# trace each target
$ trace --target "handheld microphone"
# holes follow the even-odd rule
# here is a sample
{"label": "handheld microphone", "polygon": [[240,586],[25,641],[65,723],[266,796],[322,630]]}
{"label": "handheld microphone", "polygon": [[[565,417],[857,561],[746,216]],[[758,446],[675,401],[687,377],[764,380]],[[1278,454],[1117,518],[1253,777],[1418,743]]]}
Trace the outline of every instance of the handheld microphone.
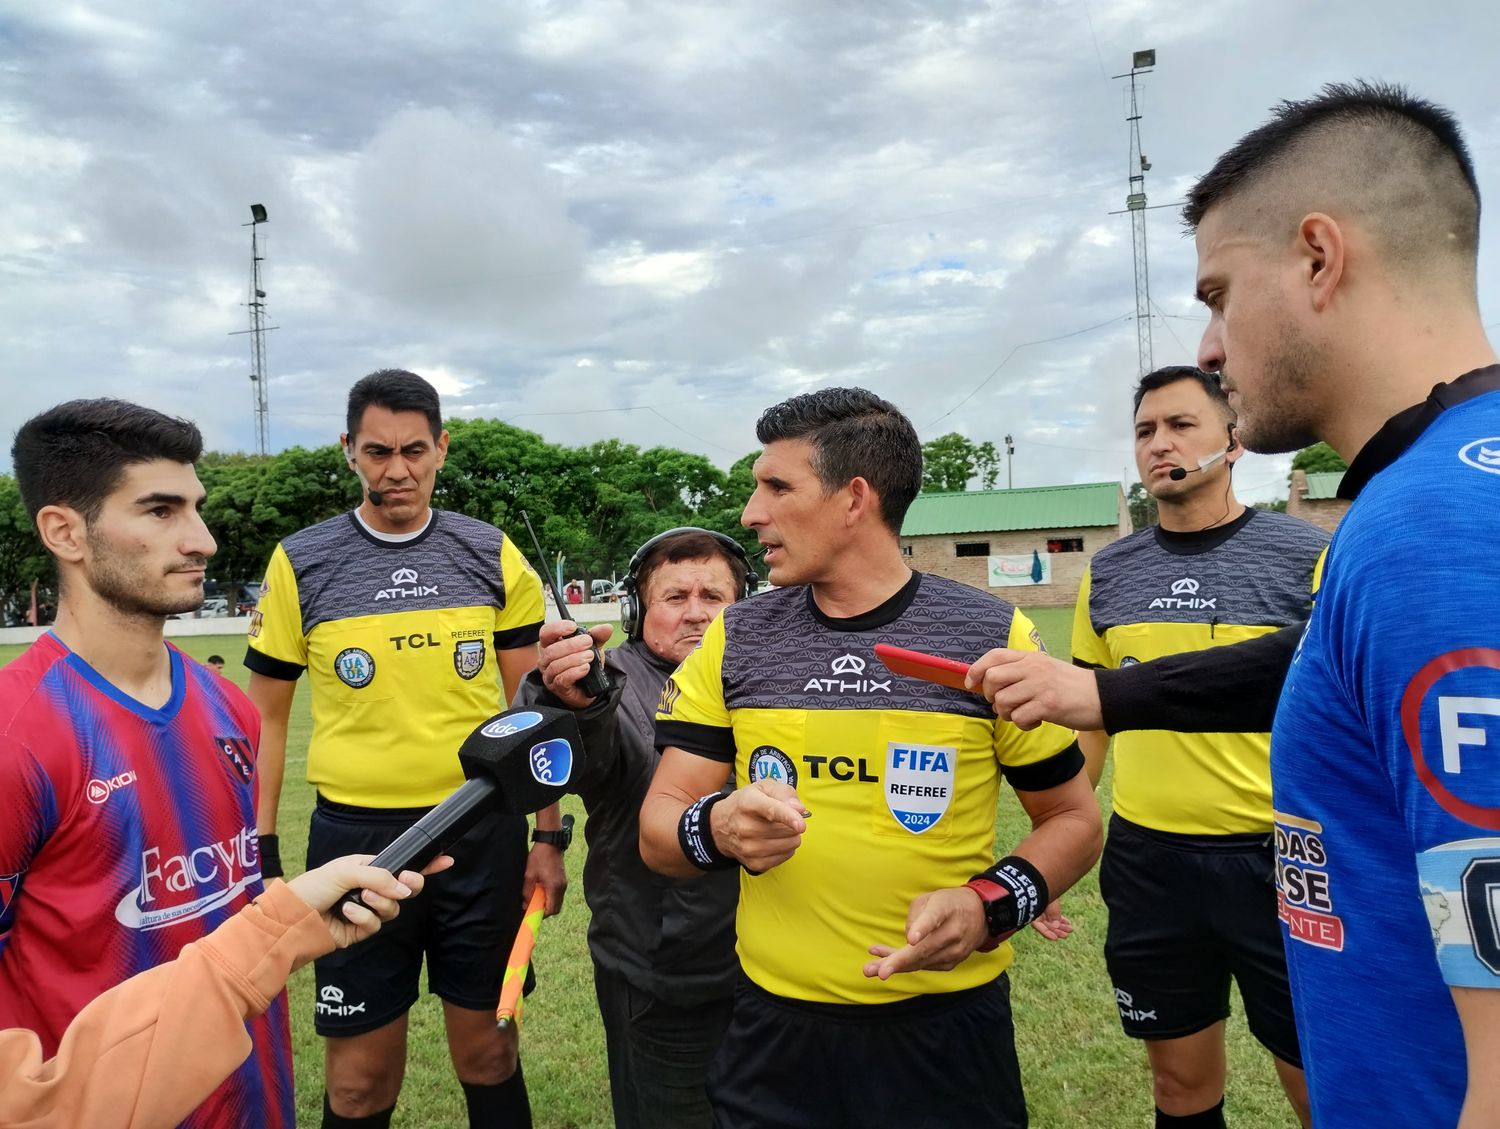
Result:
{"label": "handheld microphone", "polygon": [[[596,643],[593,648],[594,653],[588,672],[576,685],[579,691],[589,697],[598,698],[608,693],[613,685],[613,680],[604,664],[601,648]],[[589,636],[587,629],[576,623],[567,608],[565,598],[559,593],[547,569],[547,558],[525,511],[521,511],[521,515],[530,535],[542,566],[541,574],[552,593],[560,618],[575,624],[574,637],[580,635]]]}
{"label": "handheld microphone", "polygon": [[1197,467],[1190,469],[1175,467],[1169,473],[1169,478],[1174,481],[1182,481],[1190,474],[1204,471],[1220,460],[1224,459],[1232,448],[1232,446],[1227,446],[1206,459],[1200,459]]}
{"label": "handheld microphone", "polygon": [[[568,790],[567,785],[581,770],[585,754],[573,712],[539,705],[522,709],[506,709],[473,730],[457,752],[467,781],[409,828],[374,858],[370,864],[397,875],[404,870],[418,870],[452,846],[490,810],[526,815],[558,802]],[[359,897],[359,891],[348,891],[332,909],[341,916],[340,906]]]}

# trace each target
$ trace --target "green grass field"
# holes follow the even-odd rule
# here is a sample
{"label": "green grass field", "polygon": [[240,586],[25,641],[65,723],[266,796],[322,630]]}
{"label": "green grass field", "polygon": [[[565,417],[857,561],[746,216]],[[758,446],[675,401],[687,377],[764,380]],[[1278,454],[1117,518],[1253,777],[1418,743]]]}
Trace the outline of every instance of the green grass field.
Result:
{"label": "green grass field", "polygon": [[[1120,1129],[1153,1124],[1149,1074],[1143,1050],[1121,1035],[1102,954],[1106,918],[1093,873],[1064,897],[1064,910],[1076,924],[1071,938],[1055,945],[1026,930],[1016,938],[1017,958],[1012,968],[1017,1038],[1033,1125],[1041,1128],[1081,1126]],[[606,1061],[586,944],[587,908],[582,898],[581,869],[585,847],[580,833],[567,859],[571,885],[564,911],[544,925],[536,959],[540,989],[528,1000],[522,1046],[536,1125],[541,1129],[591,1129],[610,1125]],[[463,1129],[467,1124],[461,1092],[449,1068],[440,1010],[434,997],[425,996],[411,1014],[408,1068],[394,1124],[432,1129]],[[1271,1061],[1247,1033],[1237,997],[1229,1027],[1229,1084],[1226,1108],[1229,1123],[1273,1129],[1297,1126],[1275,1079]],[[289,868],[300,869],[313,793],[303,781],[310,718],[305,680],[297,691],[289,739],[287,775],[280,811],[281,852]],[[312,1029],[312,969],[297,973],[290,985],[300,1125],[317,1126],[321,1115],[322,1048]],[[201,659],[214,651],[229,657],[228,675],[243,686],[249,675],[240,664],[244,637],[207,637],[176,640],[183,650]],[[1067,654],[1072,609],[1037,609],[1030,612],[1053,654]],[[1008,792],[996,822],[1001,845],[1015,843],[1025,827],[1025,816]],[[0,645],[0,665],[10,661],[22,648]],[[572,796],[565,805],[583,823],[582,807]],[[1108,818],[1108,776],[1099,792]]]}

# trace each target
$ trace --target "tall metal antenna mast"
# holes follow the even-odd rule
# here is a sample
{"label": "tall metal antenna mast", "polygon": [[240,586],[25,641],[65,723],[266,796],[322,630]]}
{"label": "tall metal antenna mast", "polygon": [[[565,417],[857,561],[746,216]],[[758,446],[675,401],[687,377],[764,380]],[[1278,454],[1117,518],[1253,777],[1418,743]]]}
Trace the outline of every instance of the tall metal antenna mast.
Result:
{"label": "tall metal antenna mast", "polygon": [[252,337],[252,370],[249,377],[252,383],[257,454],[264,456],[269,454],[269,419],[265,343],[265,332],[279,327],[265,325],[265,291],[262,284],[261,267],[264,257],[259,253],[258,226],[268,220],[267,211],[262,204],[251,204],[252,222],[242,225],[252,227],[252,269],[250,295],[246,304],[249,311],[249,329],[231,334],[249,333]]}
{"label": "tall metal antenna mast", "polygon": [[1153,369],[1146,221],[1147,199],[1145,190],[1144,175],[1152,166],[1141,150],[1140,121],[1137,94],[1137,76],[1151,71],[1155,64],[1155,53],[1153,49],[1133,52],[1131,71],[1113,77],[1130,79],[1130,108],[1127,120],[1130,126],[1130,145],[1126,210],[1131,214],[1133,238],[1134,272],[1139,375],[1144,376]]}

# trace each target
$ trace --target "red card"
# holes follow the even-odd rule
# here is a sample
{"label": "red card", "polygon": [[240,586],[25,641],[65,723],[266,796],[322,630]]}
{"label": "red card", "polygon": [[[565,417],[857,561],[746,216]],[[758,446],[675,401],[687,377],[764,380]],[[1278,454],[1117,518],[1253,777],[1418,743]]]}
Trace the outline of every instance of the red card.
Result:
{"label": "red card", "polygon": [[898,647],[878,642],[873,648],[876,655],[888,669],[898,674],[925,680],[961,690],[966,690],[965,677],[971,664]]}

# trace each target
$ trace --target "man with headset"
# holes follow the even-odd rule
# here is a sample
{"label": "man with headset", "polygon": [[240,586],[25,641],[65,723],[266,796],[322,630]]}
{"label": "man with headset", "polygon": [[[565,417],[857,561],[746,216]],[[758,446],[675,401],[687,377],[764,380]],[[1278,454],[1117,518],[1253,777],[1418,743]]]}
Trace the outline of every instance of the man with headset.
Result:
{"label": "man with headset", "polygon": [[600,699],[586,698],[576,685],[588,670],[594,644],[606,642],[612,627],[594,627],[589,640],[561,620],[542,627],[540,664],[524,681],[517,704],[537,703],[574,708],[589,755],[578,788],[588,811],[584,892],[592,913],[589,935],[599,1006],[606,1033],[614,1118],[618,1128],[702,1129],[711,1123],[705,1079],[729,1019],[738,964],[734,950],[738,876],[726,870],[692,881],[673,881],[649,871],[639,855],[639,811],[659,758],[654,742],[655,712],[669,675],[696,646],[721,608],[755,590],[744,548],[726,535],[696,528],[675,528],[648,540],[631,558],[620,610],[626,641],[606,656],[614,687]]}
{"label": "man with headset", "polygon": [[[1223,1127],[1224,1033],[1231,977],[1238,982],[1251,1033],[1272,1053],[1280,1080],[1299,1119],[1308,1124],[1307,1099],[1277,912],[1273,862],[1268,733],[1184,733],[1157,729],[1120,733],[1114,743],[1113,811],[1100,869],[1101,894],[1110,913],[1104,954],[1124,1032],[1144,1041],[1153,1075],[1157,1127]],[[1217,377],[1190,366],[1168,366],[1143,376],[1134,393],[1134,443],[1140,480],[1157,503],[1159,521],[1097,552],[1081,584],[1071,636],[1075,665],[1110,670],[1256,638],[1307,618],[1314,576],[1329,535],[1305,521],[1244,506],[1234,495],[1231,469],[1243,452],[1235,438],[1232,410]],[[1110,739],[1098,730],[1078,733],[1091,781],[1097,786]]]}

